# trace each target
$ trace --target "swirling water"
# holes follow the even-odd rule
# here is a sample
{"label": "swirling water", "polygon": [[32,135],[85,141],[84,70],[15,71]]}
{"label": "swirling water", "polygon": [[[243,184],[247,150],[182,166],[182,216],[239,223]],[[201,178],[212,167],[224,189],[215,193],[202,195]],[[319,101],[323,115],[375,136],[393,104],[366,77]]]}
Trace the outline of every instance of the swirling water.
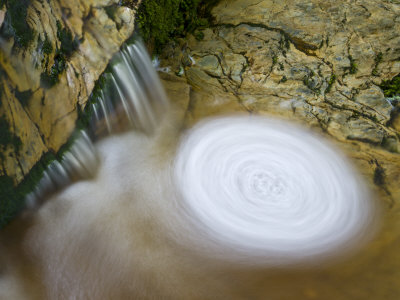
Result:
{"label": "swirling water", "polygon": [[[273,120],[243,117],[226,117],[201,123],[181,137],[179,127],[167,119],[155,136],[150,137],[138,132],[129,132],[102,140],[95,144],[100,162],[95,179],[77,182],[52,197],[34,212],[28,212],[6,229],[0,236],[0,264],[2,271],[0,279],[0,299],[261,299],[307,299],[322,289],[323,293],[330,292],[323,299],[337,299],[337,285],[348,287],[358,281],[353,277],[349,280],[342,274],[343,266],[357,271],[365,255],[338,264],[340,272],[324,268],[324,263],[332,261],[330,257],[345,254],[338,251],[354,247],[359,235],[369,228],[367,216],[371,214],[368,198],[362,199],[362,186],[344,158],[308,132]],[[312,257],[320,258],[316,270],[306,268],[310,265]],[[332,195],[325,195],[324,190],[332,191],[335,186],[338,191]],[[335,182],[331,188],[325,180]],[[277,145],[284,147],[272,152]],[[336,171],[324,170],[328,166]],[[321,154],[317,148],[328,152]],[[348,203],[340,196],[347,196]],[[351,185],[355,190],[347,190]]]}
{"label": "swirling water", "polygon": [[359,244],[371,233],[376,218],[377,210],[366,187],[349,162],[338,150],[320,137],[306,130],[285,122],[265,117],[253,117],[233,116],[203,121],[187,134],[178,150],[175,167],[176,185],[181,192],[183,201],[191,219],[224,248],[224,259],[232,252],[259,263],[276,264],[287,264],[309,260],[316,261],[318,257],[336,255],[343,249],[347,251]]}
{"label": "swirling water", "polygon": [[[104,92],[99,103],[94,105],[93,133],[83,134],[65,158],[68,166],[77,166],[81,175],[98,168],[93,178],[74,183],[49,199],[34,211],[28,211],[0,234],[0,299],[288,299],[338,299],[338,286],[346,289],[353,285],[373,282],[364,268],[358,266],[365,256],[346,258],[345,253],[365,249],[375,227],[374,221],[376,208],[370,194],[346,158],[328,143],[308,131],[274,119],[255,117],[233,116],[205,120],[182,134],[176,120],[166,117],[160,129],[155,122],[163,112],[167,115],[163,93],[154,96],[154,106],[141,103],[153,91],[150,83],[159,80],[152,75],[145,80],[147,86],[136,99],[131,97],[132,63],[124,56],[130,51],[119,54],[117,70],[108,80],[114,85],[115,98]],[[96,139],[109,132],[119,132],[121,118],[131,127],[155,131],[155,135],[147,136],[138,130],[111,136],[92,145],[88,136]],[[66,169],[56,164],[48,170],[56,176],[46,176],[45,180],[54,184],[56,178],[70,178],[75,169]],[[341,256],[344,262],[338,263],[339,272],[324,265]],[[370,259],[366,265],[380,266],[377,259]],[[112,112],[122,112],[124,117],[115,119]],[[319,264],[318,270],[306,268]],[[362,299],[349,295],[346,299]],[[97,153],[94,158],[87,153]]]}

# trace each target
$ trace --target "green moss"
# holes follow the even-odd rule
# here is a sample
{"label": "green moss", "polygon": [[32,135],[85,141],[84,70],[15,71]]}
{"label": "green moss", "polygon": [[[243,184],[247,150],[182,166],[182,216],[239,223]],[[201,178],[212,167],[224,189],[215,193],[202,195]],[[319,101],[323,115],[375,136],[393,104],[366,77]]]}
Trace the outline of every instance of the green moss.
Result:
{"label": "green moss", "polygon": [[[76,125],[76,131],[78,132],[83,129],[85,129],[89,126],[93,116],[93,104],[98,103],[98,99],[102,96],[102,93],[111,91],[112,87],[109,80],[106,79],[111,71],[111,68],[109,64],[104,72],[95,83],[95,86],[89,98],[84,110],[81,110],[80,106],[78,106],[78,119]],[[60,148],[59,152],[61,155],[67,151],[73,143],[76,137],[76,133],[72,135],[72,136],[67,143]]]}
{"label": "green moss", "polygon": [[204,33],[201,31],[196,31],[194,34],[194,35],[196,39],[196,40],[200,41],[204,39]]}
{"label": "green moss", "polygon": [[44,54],[50,55],[53,52],[53,48],[51,43],[48,39],[47,34],[43,43],[42,49]]}
{"label": "green moss", "polygon": [[21,199],[15,191],[14,184],[12,178],[6,175],[0,175],[0,196],[1,194],[0,201],[0,228],[6,225],[17,213],[22,207],[20,199]]}
{"label": "green moss", "polygon": [[[40,77],[41,86],[45,88],[49,88],[58,83],[60,74],[65,71],[66,67],[66,62],[73,53],[75,52],[79,45],[80,41],[72,36],[71,32],[68,28],[62,27],[61,23],[58,19],[56,23],[57,27],[57,37],[60,42],[60,47],[56,49],[54,60],[54,64],[50,68],[50,69],[43,72]],[[46,38],[43,44],[43,51],[48,55],[52,53],[52,46],[50,41]]]}
{"label": "green moss", "polygon": [[333,85],[336,80],[336,76],[335,74],[331,74],[330,78],[328,82],[328,86],[325,91],[325,93],[329,93],[330,92]]}
{"label": "green moss", "polygon": [[120,0],[119,3],[119,5],[128,7],[132,9],[135,9],[136,8],[137,0]]}
{"label": "green moss", "polygon": [[335,74],[331,74],[330,80],[329,80],[328,84],[331,85],[336,81],[336,75]]}
{"label": "green moss", "polygon": [[35,34],[34,30],[28,25],[27,20],[27,11],[29,6],[31,2],[30,0],[3,0],[1,5],[6,5],[7,10],[0,34],[3,37],[8,39],[13,37],[15,42],[15,46],[22,48],[26,48],[30,43],[33,39]]}
{"label": "green moss", "polygon": [[45,88],[49,88],[59,82],[59,75],[65,70],[66,66],[66,58],[64,54],[59,50],[58,49],[54,58],[54,63],[51,67],[49,72],[43,72],[40,77],[41,86]]}
{"label": "green moss", "polygon": [[285,83],[287,81],[287,77],[285,75],[281,78],[280,83]]}
{"label": "green moss", "polygon": [[115,19],[116,9],[117,11],[118,6],[116,5],[111,5],[104,8],[104,9],[109,18],[114,21]]}
{"label": "green moss", "polygon": [[11,131],[9,123],[3,118],[5,117],[0,117],[0,148],[1,152],[4,152],[6,148],[10,145],[11,145],[13,146],[15,151],[18,153],[22,145],[21,139],[12,132]]}
{"label": "green moss", "polygon": [[44,171],[47,169],[48,165],[56,159],[55,155],[50,152],[43,155],[39,161],[34,166],[29,173],[19,185],[15,187],[13,180],[10,176],[4,175],[0,175],[0,228],[4,227],[7,224],[22,210],[25,204],[25,197],[34,190],[37,185],[43,176]]}
{"label": "green moss", "polygon": [[45,36],[45,40],[43,41],[39,35],[37,45],[37,51],[38,53],[42,52],[43,54],[50,55],[53,51],[53,47],[46,34]]}
{"label": "green moss", "polygon": [[350,74],[356,74],[358,70],[358,67],[356,63],[355,62],[355,61],[352,56],[349,56],[350,64],[349,70]]}
{"label": "green moss", "polygon": [[396,76],[391,80],[384,81],[380,86],[382,89],[384,93],[385,97],[391,97],[400,96],[400,74]]}
{"label": "green moss", "polygon": [[139,9],[137,20],[138,26],[145,41],[153,43],[155,48],[156,52],[170,39],[175,36],[182,36],[188,33],[193,33],[196,29],[206,27],[210,21],[205,17],[209,16],[209,12],[213,4],[217,2],[216,0],[148,0],[143,2]]}
{"label": "green moss", "polygon": [[60,48],[59,50],[61,54],[68,58],[69,57],[71,56],[74,51],[78,48],[79,44],[79,40],[75,38],[73,38],[71,31],[67,28],[62,26],[60,21],[57,21],[57,37],[61,43]]}

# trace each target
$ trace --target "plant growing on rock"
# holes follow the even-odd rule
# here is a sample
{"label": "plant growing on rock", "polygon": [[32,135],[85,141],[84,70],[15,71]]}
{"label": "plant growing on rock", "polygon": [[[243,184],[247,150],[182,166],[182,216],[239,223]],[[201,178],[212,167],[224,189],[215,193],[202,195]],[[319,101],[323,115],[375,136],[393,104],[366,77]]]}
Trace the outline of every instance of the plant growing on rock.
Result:
{"label": "plant growing on rock", "polygon": [[355,61],[351,55],[349,56],[350,64],[349,70],[350,74],[356,74],[358,70],[358,67]]}
{"label": "plant growing on rock", "polygon": [[19,47],[24,49],[28,47],[30,43],[33,39],[35,35],[34,30],[28,25],[27,20],[27,11],[31,1],[29,0],[2,0],[0,3],[0,8],[5,5],[7,9],[4,22],[1,28],[0,36],[7,39],[14,38],[15,46]]}
{"label": "plant growing on rock", "polygon": [[396,76],[391,80],[383,81],[383,82],[380,87],[381,87],[383,91],[385,96],[388,97],[400,96],[400,74]]}
{"label": "plant growing on rock", "polygon": [[[182,36],[187,33],[194,33],[196,29],[203,28],[208,25],[208,21],[207,17],[211,8],[217,1],[213,0],[148,0],[143,2],[139,10],[137,18],[138,26],[145,41],[152,43],[156,51],[159,51],[161,46],[165,44],[167,41],[176,36]],[[201,39],[201,33],[196,36],[196,37]]]}
{"label": "plant growing on rock", "polygon": [[335,74],[331,74],[330,78],[328,82],[328,85],[325,91],[325,93],[329,93],[330,92],[333,85],[336,80],[336,76]]}

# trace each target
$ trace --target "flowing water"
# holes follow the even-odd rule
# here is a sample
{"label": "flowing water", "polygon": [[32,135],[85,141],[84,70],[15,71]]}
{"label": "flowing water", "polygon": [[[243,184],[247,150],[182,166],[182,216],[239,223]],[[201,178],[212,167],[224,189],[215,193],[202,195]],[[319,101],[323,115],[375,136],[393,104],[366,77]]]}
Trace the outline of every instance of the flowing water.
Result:
{"label": "flowing water", "polygon": [[254,117],[235,116],[206,120],[194,128],[186,137],[176,156],[175,175],[177,179],[176,186],[181,191],[189,219],[221,244],[224,260],[231,256],[243,262],[252,261],[256,264],[281,265],[320,263],[319,259],[337,255],[342,251],[350,251],[355,245],[359,246],[376,225],[377,209],[370,197],[368,190],[346,159],[334,148],[320,137],[286,122],[264,117]]}
{"label": "flowing water", "polygon": [[[137,44],[124,48],[114,59],[107,81],[108,87],[93,106],[93,117],[89,131],[79,133],[76,142],[61,162],[53,162],[35,193],[29,197],[30,208],[0,234],[0,299],[396,299],[395,279],[384,288],[373,287],[377,274],[385,274],[388,265],[399,266],[392,237],[381,238],[384,243],[369,242],[377,228],[378,208],[362,182],[347,160],[337,149],[306,130],[272,119],[237,116],[207,120],[182,133],[182,127],[174,117],[174,108],[169,109],[159,81],[142,46]],[[141,129],[122,132],[126,128]],[[57,194],[47,193],[61,188]],[[47,195],[46,201],[37,201]],[[114,132],[110,137],[100,138]]]}
{"label": "flowing water", "polygon": [[84,130],[77,130],[73,135],[74,141],[70,149],[64,154],[60,160],[56,160],[49,165],[37,187],[27,198],[27,206],[36,207],[48,195],[80,179],[93,177],[97,171],[99,163],[97,155],[97,151],[92,142],[111,134],[134,129],[149,133],[153,133],[159,124],[163,114],[168,107],[168,100],[150,60],[144,45],[139,38],[134,43],[124,46],[112,59],[110,63],[110,71],[105,74],[105,80],[100,95],[96,97],[87,110],[91,115],[89,122],[91,126]]}

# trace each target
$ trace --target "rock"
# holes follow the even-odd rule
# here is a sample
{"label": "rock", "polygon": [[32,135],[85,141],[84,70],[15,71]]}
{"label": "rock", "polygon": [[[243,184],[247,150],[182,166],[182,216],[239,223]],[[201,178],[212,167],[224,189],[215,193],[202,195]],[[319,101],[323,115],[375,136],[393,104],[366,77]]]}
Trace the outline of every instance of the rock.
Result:
{"label": "rock", "polygon": [[32,120],[29,115],[29,114],[19,102],[7,85],[3,85],[3,98],[9,99],[8,103],[3,100],[2,112],[5,116],[5,121],[11,126],[11,132],[20,139],[20,146],[17,153],[15,150],[15,145],[7,145],[5,149],[1,149],[4,154],[0,159],[2,158],[1,166],[6,170],[14,171],[13,176],[17,181],[21,181],[28,172],[32,166],[31,163],[39,160],[42,154],[48,151],[47,147],[36,124]]}
{"label": "rock", "polygon": [[244,70],[247,66],[247,62],[245,57],[243,55],[232,53],[226,53],[226,55],[222,55],[222,61],[221,65],[222,65],[224,70],[224,74],[225,74],[237,84],[240,85],[242,81],[242,77],[241,76]]}
{"label": "rock", "polygon": [[185,79],[174,75],[170,75],[166,73],[160,73],[161,81],[166,91],[167,95],[169,99],[175,99],[173,110],[174,115],[172,119],[178,124],[183,124],[189,106],[191,89],[189,85],[187,84]]}
{"label": "rock", "polygon": [[391,113],[393,109],[393,107],[390,102],[386,100],[380,88],[376,86],[372,86],[371,88],[363,90],[358,94],[354,96],[354,101],[359,103],[376,112],[373,115],[381,122],[387,122],[390,118]]}
{"label": "rock", "polygon": [[[395,108],[384,96],[379,86],[382,82],[400,73],[399,55],[400,51],[400,24],[398,4],[387,1],[378,2],[370,0],[354,2],[341,1],[337,2],[313,0],[302,1],[222,0],[211,10],[215,21],[212,28],[203,30],[204,38],[200,41],[191,36],[176,46],[186,56],[195,58],[196,64],[184,65],[165,52],[162,56],[162,63],[166,66],[185,69],[184,76],[193,90],[186,120],[189,125],[206,116],[227,112],[249,112],[257,114],[277,115],[313,128],[325,134],[353,157],[360,168],[387,204],[400,201],[400,196],[396,181],[400,175],[399,118]],[[377,160],[386,174],[384,187],[373,182],[374,168],[363,160]]]}
{"label": "rock", "polygon": [[217,79],[210,76],[204,71],[201,69],[197,67],[192,67],[194,68],[189,68],[186,72],[186,77],[188,81],[194,88],[194,89],[201,90],[205,90],[209,89],[211,92],[211,90],[220,89],[221,85]]}
{"label": "rock", "polygon": [[0,26],[1,26],[4,20],[5,15],[6,11],[5,9],[3,10],[4,9],[0,9]]}
{"label": "rock", "polygon": [[198,59],[195,58],[195,61],[198,67],[199,67],[206,73],[211,76],[221,77],[223,73],[219,62],[216,56],[212,55],[206,55],[208,56],[201,57]]}
{"label": "rock", "polygon": [[363,141],[374,144],[381,144],[385,134],[383,130],[379,128],[372,122],[368,120],[359,118],[354,120],[350,120],[342,125],[344,125],[343,129],[347,134],[347,139],[354,140],[358,140]]}
{"label": "rock", "polygon": [[[12,134],[16,135],[22,142],[22,149],[16,149],[11,145],[6,145],[6,149],[0,149],[4,154],[0,156],[0,175],[7,175],[13,178],[15,183],[20,182],[42,155],[49,150],[56,153],[61,146],[66,143],[75,127],[79,109],[83,110],[96,82],[112,56],[132,33],[134,28],[135,7],[141,3],[136,0],[136,6],[113,6],[113,15],[107,12],[108,7],[119,4],[117,0],[66,1],[62,0],[58,1],[31,1],[26,10],[28,26],[32,31],[32,39],[24,46],[18,45],[17,36],[9,37],[1,36],[0,75],[1,96],[0,117],[8,122]],[[5,14],[4,8],[0,13],[0,26],[5,27],[3,20]]]}

